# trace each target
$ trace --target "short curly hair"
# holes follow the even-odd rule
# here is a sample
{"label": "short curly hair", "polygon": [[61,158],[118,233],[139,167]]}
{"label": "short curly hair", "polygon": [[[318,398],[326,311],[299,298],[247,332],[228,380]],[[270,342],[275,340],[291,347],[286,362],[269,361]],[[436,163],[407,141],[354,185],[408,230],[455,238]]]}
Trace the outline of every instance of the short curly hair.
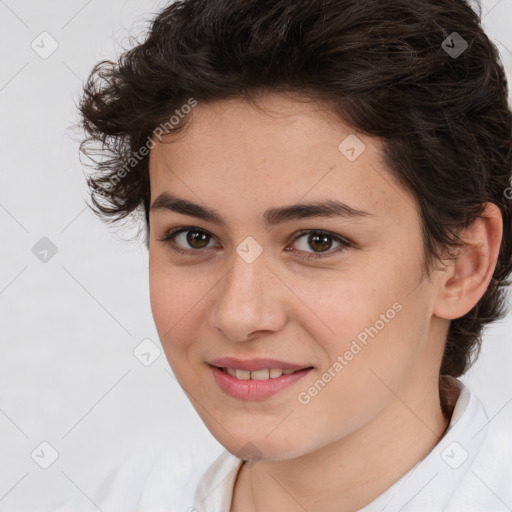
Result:
{"label": "short curly hair", "polygon": [[437,260],[442,249],[461,246],[460,230],[482,216],[484,202],[497,204],[503,217],[504,231],[497,265],[485,295],[466,315],[451,322],[439,375],[461,376],[479,355],[483,326],[505,315],[505,287],[512,268],[512,219],[510,198],[512,125],[506,76],[497,51],[481,27],[481,6],[477,11],[466,0],[233,0],[178,0],[157,13],[143,42],[124,52],[116,62],[104,60],[96,64],[85,85],[79,106],[84,133],[80,151],[94,161],[95,172],[87,178],[93,204],[89,206],[106,221],[117,221],[136,211],[145,212],[145,231],[149,233],[149,207],[148,142],[157,127],[166,126],[169,132],[178,131],[187,124],[184,105],[239,97],[249,100],[266,91],[293,93],[328,104],[339,119],[360,132],[383,140],[385,162],[394,178],[417,199],[421,215],[426,264]]}

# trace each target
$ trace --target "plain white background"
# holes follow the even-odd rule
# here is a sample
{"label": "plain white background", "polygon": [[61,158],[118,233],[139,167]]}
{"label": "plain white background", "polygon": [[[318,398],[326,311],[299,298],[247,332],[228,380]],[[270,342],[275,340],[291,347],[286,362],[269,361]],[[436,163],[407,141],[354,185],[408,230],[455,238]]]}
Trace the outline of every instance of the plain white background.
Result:
{"label": "plain white background", "polygon": [[[112,58],[130,44],[130,36],[140,37],[151,17],[168,2],[151,0],[45,0],[0,0],[0,231],[2,236],[0,246],[0,511],[50,511],[75,492],[90,493],[109,471],[133,452],[164,443],[172,447],[195,445],[214,452],[222,449],[202,423],[172,375],[163,353],[146,367],[132,351],[146,338],[160,346],[149,307],[147,251],[140,240],[129,243],[119,239],[131,233],[110,231],[84,207],[87,191],[72,125],[78,121],[76,106],[83,82],[94,64],[101,59]],[[512,319],[511,314],[486,332],[482,354],[474,368],[463,379],[485,403],[490,419],[499,414],[512,418]],[[484,25],[499,50],[512,80],[512,0],[483,1]],[[449,30],[458,29],[456,18]]]}

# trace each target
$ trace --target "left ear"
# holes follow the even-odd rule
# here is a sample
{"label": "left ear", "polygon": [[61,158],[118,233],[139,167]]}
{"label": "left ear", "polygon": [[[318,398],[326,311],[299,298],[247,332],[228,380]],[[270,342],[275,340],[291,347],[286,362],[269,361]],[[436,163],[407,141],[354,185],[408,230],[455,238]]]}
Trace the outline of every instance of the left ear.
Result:
{"label": "left ear", "polygon": [[438,317],[446,319],[455,319],[463,316],[472,309],[484,294],[487,289],[493,275],[497,261],[502,237],[503,224],[501,212],[495,204],[487,202],[482,217],[477,219],[459,235],[465,244],[459,251],[457,255],[444,269],[440,282],[434,312]]}

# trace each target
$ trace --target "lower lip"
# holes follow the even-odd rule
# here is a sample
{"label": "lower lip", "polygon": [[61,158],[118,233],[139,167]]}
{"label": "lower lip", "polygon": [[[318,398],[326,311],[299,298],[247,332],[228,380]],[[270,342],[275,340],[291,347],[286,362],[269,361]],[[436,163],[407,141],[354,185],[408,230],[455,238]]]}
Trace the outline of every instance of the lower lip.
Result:
{"label": "lower lip", "polygon": [[222,369],[209,365],[213,373],[215,379],[220,388],[227,394],[235,398],[245,400],[263,400],[294,384],[311,371],[312,368],[305,369],[297,371],[292,374],[285,375],[275,378],[271,378],[264,380],[252,380],[254,379],[241,380],[223,371]]}

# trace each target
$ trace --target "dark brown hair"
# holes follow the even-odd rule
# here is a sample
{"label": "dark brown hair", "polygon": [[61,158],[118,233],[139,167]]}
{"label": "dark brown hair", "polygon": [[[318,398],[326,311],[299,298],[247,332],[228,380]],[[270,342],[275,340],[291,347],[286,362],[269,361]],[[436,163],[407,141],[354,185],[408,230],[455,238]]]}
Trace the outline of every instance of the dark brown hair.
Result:
{"label": "dark brown hair", "polygon": [[[133,212],[144,210],[147,233],[149,201],[148,157],[140,154],[156,127],[163,124],[173,131],[185,126],[181,108],[191,101],[205,102],[237,97],[250,99],[265,91],[290,92],[331,105],[334,114],[361,133],[381,138],[384,143],[384,159],[393,177],[416,197],[422,217],[426,263],[437,261],[443,249],[460,246],[459,231],[481,216],[483,203],[491,202],[499,206],[504,222],[504,235],[495,272],[486,293],[469,313],[451,322],[440,373],[457,377],[466,372],[478,354],[484,325],[504,315],[504,288],[512,267],[512,226],[511,201],[504,192],[510,187],[512,155],[511,114],[507,101],[507,81],[496,50],[481,27],[480,16],[465,0],[225,0],[177,0],[156,15],[143,42],[122,54],[117,62],[101,61],[94,67],[85,86],[80,107],[85,135],[81,151],[93,160],[96,172],[88,178],[94,211],[108,221],[120,220]],[[180,123],[168,122],[173,114]]]}

